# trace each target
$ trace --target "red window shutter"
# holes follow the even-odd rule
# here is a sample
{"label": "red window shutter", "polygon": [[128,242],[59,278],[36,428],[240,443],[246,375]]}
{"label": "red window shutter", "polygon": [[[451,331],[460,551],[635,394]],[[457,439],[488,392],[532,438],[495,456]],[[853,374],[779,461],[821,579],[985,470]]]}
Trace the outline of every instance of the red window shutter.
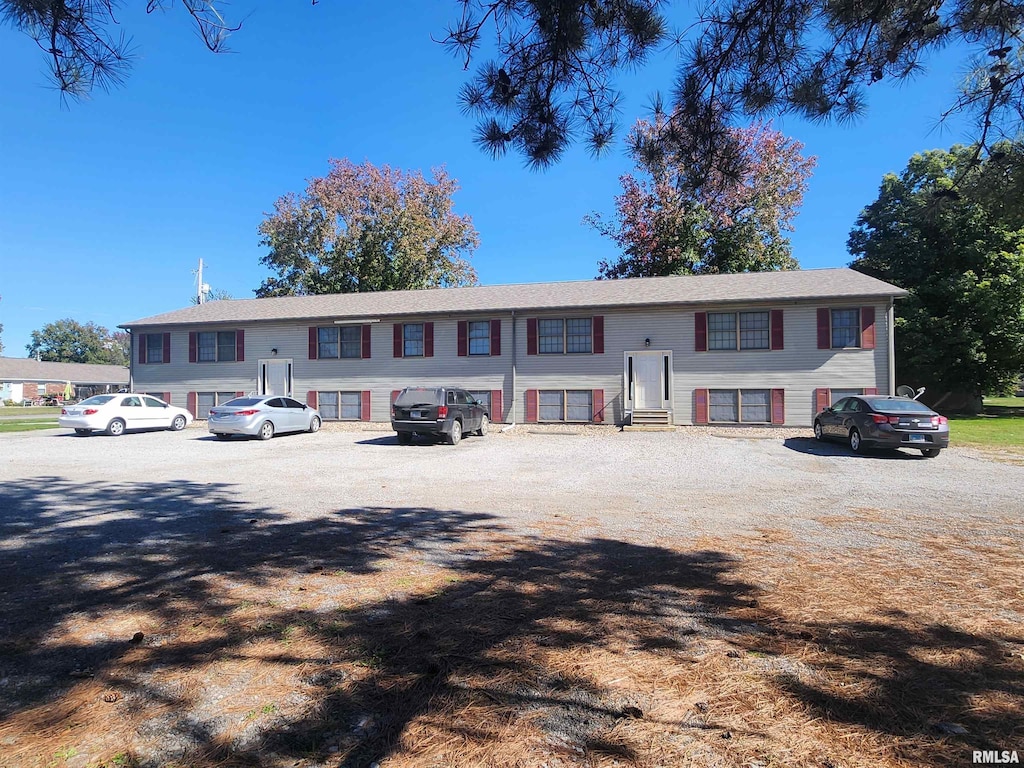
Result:
{"label": "red window shutter", "polygon": [[400,394],[401,390],[392,390],[391,392],[390,399],[390,403],[393,405],[399,394]]}
{"label": "red window shutter", "polygon": [[371,421],[371,391],[361,391],[361,415],[360,417],[362,421]]}
{"label": "red window shutter", "polygon": [[468,356],[468,321],[458,321],[457,326],[457,356]]}
{"label": "red window shutter", "polygon": [[432,357],[434,353],[434,322],[427,322],[423,324],[424,348],[424,357]]}
{"label": "red window shutter", "polygon": [[490,322],[490,356],[501,356],[501,319],[492,319]]}
{"label": "red window shutter", "polygon": [[593,414],[592,421],[595,423],[604,423],[604,389],[596,389],[592,391]]}
{"label": "red window shutter", "polygon": [[876,344],[875,321],[875,307],[867,306],[860,309],[861,321],[861,348],[866,349],[874,349]]}
{"label": "red window shutter", "polygon": [[318,329],[315,327],[309,327],[308,332],[308,359],[313,360],[318,359]]}
{"label": "red window shutter", "polygon": [[404,326],[400,323],[393,324],[393,358],[402,358],[404,351]]}
{"label": "red window shutter", "polygon": [[771,424],[781,425],[785,423],[785,390],[780,388],[771,390]]}
{"label": "red window shutter", "polygon": [[245,358],[244,330],[236,330],[236,362],[244,362]]}
{"label": "red window shutter", "polygon": [[695,351],[700,352],[706,352],[708,347],[707,312],[695,312]]}
{"label": "red window shutter", "polygon": [[371,359],[371,327],[368,323],[361,326],[361,358],[366,359]]}
{"label": "red window shutter", "polygon": [[780,350],[784,349],[784,315],[783,310],[771,310],[770,315],[770,350]]}
{"label": "red window shutter", "polygon": [[245,393],[242,391],[237,391],[235,394],[236,397],[240,398],[245,396]]}
{"label": "red window shutter", "polygon": [[538,355],[538,322],[536,318],[527,318],[527,355]]}
{"label": "red window shutter", "polygon": [[594,316],[592,320],[592,326],[593,342],[592,346],[594,354],[604,354],[604,316]]}
{"label": "red window shutter", "polygon": [[503,420],[503,395],[502,390],[492,390],[490,393],[490,420],[499,422]]}
{"label": "red window shutter", "polygon": [[170,337],[170,333],[164,333],[162,336],[163,363],[170,363],[171,348]]}
{"label": "red window shutter", "polygon": [[878,389],[873,387],[871,388],[865,388],[864,391],[864,395],[877,395],[878,393]]}
{"label": "red window shutter", "polygon": [[525,421],[528,423],[536,423],[538,420],[538,392],[534,389],[528,389],[525,393],[526,408]]}
{"label": "red window shutter", "polygon": [[318,408],[318,392],[311,390],[307,392],[307,405],[310,407],[315,409]]}
{"label": "red window shutter", "polygon": [[709,423],[708,412],[708,389],[694,389],[694,424],[705,424]]}
{"label": "red window shutter", "polygon": [[197,362],[197,332],[189,332],[189,362],[193,363]]}
{"label": "red window shutter", "polygon": [[168,392],[164,392],[163,395],[163,399],[165,403],[171,404],[171,399],[172,393]]}
{"label": "red window shutter", "polygon": [[195,418],[198,412],[197,405],[197,392],[187,392],[187,401],[186,408]]}
{"label": "red window shutter", "polygon": [[147,340],[148,334],[142,334],[138,336],[138,361],[141,365],[147,363]]}
{"label": "red window shutter", "polygon": [[817,345],[818,349],[831,349],[831,327],[830,329],[831,314],[829,308],[817,308]]}
{"label": "red window shutter", "polygon": [[830,406],[830,390],[827,388],[817,388],[815,391],[815,413],[818,413]]}

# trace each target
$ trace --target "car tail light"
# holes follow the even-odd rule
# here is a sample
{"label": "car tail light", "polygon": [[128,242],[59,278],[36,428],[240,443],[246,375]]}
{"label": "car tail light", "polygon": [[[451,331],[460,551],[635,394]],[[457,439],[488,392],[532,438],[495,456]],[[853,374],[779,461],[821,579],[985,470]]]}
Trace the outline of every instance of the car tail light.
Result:
{"label": "car tail light", "polygon": [[883,424],[888,423],[889,417],[885,415],[881,414],[870,414],[875,424]]}
{"label": "car tail light", "polygon": [[448,409],[447,405],[442,405],[438,407],[438,419],[443,419],[447,418],[448,413]]}
{"label": "car tail light", "polygon": [[67,410],[64,408],[62,408],[61,411],[61,415],[67,415]]}
{"label": "car tail light", "polygon": [[237,411],[236,410],[235,415],[243,416],[247,416],[256,415],[260,411],[255,409],[249,409],[245,410]]}
{"label": "car tail light", "polygon": [[931,419],[931,423],[935,426],[943,425],[948,424],[948,419],[944,416],[933,416]]}
{"label": "car tail light", "polygon": [[83,411],[83,415],[92,415],[98,413],[97,409],[92,408],[88,408]]}

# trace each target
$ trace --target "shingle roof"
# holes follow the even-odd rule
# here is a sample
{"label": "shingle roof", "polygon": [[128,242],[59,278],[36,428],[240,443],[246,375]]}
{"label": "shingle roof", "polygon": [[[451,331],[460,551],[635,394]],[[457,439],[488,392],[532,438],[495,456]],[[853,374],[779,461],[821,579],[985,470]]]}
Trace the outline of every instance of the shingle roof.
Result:
{"label": "shingle roof", "polygon": [[906,291],[848,268],[711,275],[482,286],[473,287],[214,301],[121,324],[122,328],[186,324],[318,319],[325,318],[368,318],[380,316],[419,315],[496,311],[688,305],[752,301],[780,301],[903,296]]}
{"label": "shingle roof", "polygon": [[64,382],[69,381],[73,384],[106,384],[127,385],[129,380],[129,371],[127,367],[111,365],[72,363],[38,361],[32,358],[16,358],[0,357],[0,382]]}

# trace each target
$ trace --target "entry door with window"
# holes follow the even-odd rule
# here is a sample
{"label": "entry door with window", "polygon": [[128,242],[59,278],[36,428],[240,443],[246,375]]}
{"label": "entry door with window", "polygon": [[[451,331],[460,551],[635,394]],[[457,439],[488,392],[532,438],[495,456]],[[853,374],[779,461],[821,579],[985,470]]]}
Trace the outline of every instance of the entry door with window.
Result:
{"label": "entry door with window", "polygon": [[666,401],[670,400],[671,384],[671,354],[664,351],[627,352],[626,369],[626,378],[633,410],[662,409],[666,407]]}
{"label": "entry door with window", "polygon": [[292,360],[259,360],[258,393],[267,397],[271,395],[286,396],[292,396]]}

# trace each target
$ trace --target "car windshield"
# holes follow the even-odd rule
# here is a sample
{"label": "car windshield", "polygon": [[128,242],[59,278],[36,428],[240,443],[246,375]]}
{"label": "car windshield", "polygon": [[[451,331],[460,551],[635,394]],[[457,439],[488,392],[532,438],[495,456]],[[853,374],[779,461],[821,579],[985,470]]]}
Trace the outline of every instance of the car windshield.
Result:
{"label": "car windshield", "polygon": [[428,406],[441,404],[442,390],[438,388],[407,388],[400,393],[395,402],[395,406],[405,407]]}
{"label": "car windshield", "polygon": [[239,407],[256,405],[263,402],[264,398],[235,398],[222,404],[223,407],[231,406],[232,407]]}
{"label": "car windshield", "polygon": [[870,407],[877,411],[898,412],[919,412],[932,413],[931,409],[919,402],[908,399],[895,398],[891,399],[888,398],[866,399]]}
{"label": "car windshield", "polygon": [[86,399],[80,402],[79,405],[102,405],[114,399],[114,395],[97,395]]}

